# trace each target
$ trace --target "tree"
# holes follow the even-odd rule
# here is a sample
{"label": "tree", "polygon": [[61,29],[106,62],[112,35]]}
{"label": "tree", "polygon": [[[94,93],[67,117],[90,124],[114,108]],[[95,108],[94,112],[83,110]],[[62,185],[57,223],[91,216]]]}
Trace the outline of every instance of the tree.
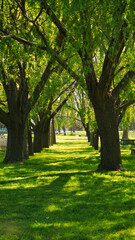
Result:
{"label": "tree", "polygon": [[[8,112],[3,111],[5,110],[0,109],[0,117],[1,121],[5,124],[8,130],[8,139],[6,156],[4,160],[4,162],[23,162],[23,149],[24,135],[25,129],[27,122],[27,118],[30,111],[34,105],[41,91],[41,85],[45,84],[48,78],[51,73],[50,64],[48,64],[42,76],[40,81],[35,88],[34,92],[31,97],[30,99],[29,96],[30,91],[29,93],[27,82],[25,77],[20,78],[16,83],[13,79],[8,80],[9,72],[7,74],[4,68],[2,68],[2,77],[3,75],[2,83],[7,97],[8,107]],[[24,70],[22,66],[21,70]],[[16,71],[18,72],[17,69],[16,67]],[[19,72],[18,75],[19,77]]]}
{"label": "tree", "polygon": [[[1,53],[0,76],[2,85],[6,95],[7,106],[3,106],[0,110],[0,121],[7,127],[8,131],[8,136],[6,156],[3,162],[8,163],[23,162],[24,156],[24,142],[25,130],[27,125],[27,121],[28,115],[31,110],[39,97],[42,90],[47,81],[50,76],[56,69],[54,65],[54,59],[46,55],[45,52],[40,52],[45,48],[41,46],[36,46],[28,41],[23,39],[22,37],[17,41],[14,40],[15,36],[14,34],[26,35],[30,37],[33,41],[38,36],[32,32],[31,26],[26,19],[23,19],[23,14],[25,14],[27,8],[26,1],[21,0],[19,7],[15,1],[9,2],[3,1],[3,4],[1,5],[3,18],[0,24],[1,40]],[[57,47],[60,46],[60,42],[58,42],[56,37],[56,44],[58,43]],[[11,30],[13,35],[12,34],[13,40],[10,35]]]}
{"label": "tree", "polygon": [[[84,128],[85,129],[88,140],[89,143],[90,141],[90,132],[89,115],[89,103],[87,98],[88,98],[86,94],[83,89],[78,86],[75,91],[74,94],[74,95],[71,100],[69,100],[67,105],[69,109],[73,111],[72,113],[72,117],[73,116],[79,117],[79,119],[82,123],[82,125]],[[75,119],[76,121],[76,118]]]}
{"label": "tree", "polygon": [[[86,84],[89,98],[92,103],[95,113],[101,140],[101,161],[97,170],[123,170],[121,159],[118,128],[119,122],[123,112],[129,106],[135,102],[134,94],[132,98],[124,99],[120,97],[121,92],[131,86],[131,81],[134,81],[135,74],[134,53],[134,19],[134,7],[132,1],[94,1],[73,1],[69,3],[68,1],[63,1],[63,8],[64,21],[62,22],[58,16],[61,14],[57,7],[52,7],[52,2],[48,0],[49,1],[42,1],[42,5],[49,17],[63,35],[73,51],[77,52],[81,62],[78,68],[80,67]],[[52,48],[50,44],[46,40],[46,46],[48,50],[50,50],[57,60],[78,83],[82,79],[78,72],[63,60],[62,56],[58,55]],[[80,63],[78,59],[78,64]]]}
{"label": "tree", "polygon": [[132,120],[130,124],[130,128],[131,130],[135,130],[135,105],[133,105],[132,108]]}
{"label": "tree", "polygon": [[98,150],[99,130],[98,132],[98,130],[97,123],[95,119],[95,116],[94,111],[92,106],[90,106],[90,103],[89,103],[87,94],[85,93],[83,89],[81,89],[77,88],[74,95],[74,100],[68,107],[74,110],[80,118],[83,126],[86,132],[86,134],[88,138],[88,142],[91,142],[91,145],[95,148],[93,149]]}
{"label": "tree", "polygon": [[[110,0],[101,1],[97,0],[96,1],[80,0],[78,4],[78,0],[69,1],[65,0],[61,2],[59,0],[55,3],[51,0],[43,0],[34,2],[38,8],[34,8],[32,1],[26,1],[37,13],[36,18],[33,18],[29,11],[22,12],[24,20],[29,23],[39,37],[37,42],[42,49],[46,49],[49,54],[55,58],[62,67],[66,69],[70,76],[74,78],[87,92],[89,99],[93,106],[101,140],[101,161],[97,170],[123,170],[121,159],[119,140],[118,127],[120,120],[128,106],[135,102],[133,84],[135,75],[134,38],[135,34],[134,29],[134,4],[133,0],[125,1],[120,0],[116,1]],[[34,44],[30,37],[25,35],[23,39],[20,38],[20,34],[16,33],[16,36],[12,34],[12,29],[10,29],[10,37],[9,35],[9,31],[3,34],[9,37],[27,43],[29,46]],[[55,37],[58,31],[60,32],[64,39],[63,51],[59,52],[55,48]],[[128,89],[133,93],[124,98],[122,93]],[[71,61],[66,61],[67,57],[71,56],[72,52],[74,56]],[[43,20],[46,16],[47,27],[44,27]],[[21,10],[20,1],[16,0],[16,2]]]}
{"label": "tree", "polygon": [[[34,152],[40,152],[43,148],[47,148],[51,145],[53,144],[52,138],[52,134],[54,131],[52,127],[53,120],[56,115],[61,109],[67,101],[68,99],[73,93],[75,89],[75,81],[73,81],[69,84],[66,80],[65,85],[63,81],[62,82],[57,84],[57,83],[56,79],[60,79],[59,78],[58,76],[54,81],[49,80],[48,85],[44,90],[41,97],[40,98],[37,105],[34,107],[36,108],[35,112],[35,116],[33,120],[34,122],[33,126],[34,134]],[[61,84],[63,85],[63,89],[61,89]],[[54,76],[52,76],[53,80]]]}
{"label": "tree", "polygon": [[134,118],[134,107],[132,106],[131,105],[125,113],[123,117],[120,125],[123,127],[123,134],[122,138],[127,138],[128,140],[128,132],[130,125]]}

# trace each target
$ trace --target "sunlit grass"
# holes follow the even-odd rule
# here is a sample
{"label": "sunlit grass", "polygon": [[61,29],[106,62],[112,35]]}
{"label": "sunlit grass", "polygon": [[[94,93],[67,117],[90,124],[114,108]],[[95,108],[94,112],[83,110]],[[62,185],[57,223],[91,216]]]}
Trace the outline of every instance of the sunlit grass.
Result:
{"label": "sunlit grass", "polygon": [[1,169],[0,174],[0,188],[1,192],[0,199],[0,240],[103,240],[114,240],[118,239],[122,240],[135,239],[135,185],[135,156],[130,156],[130,147],[121,150],[123,165],[126,171],[122,172],[106,172],[98,173],[94,171],[98,166],[100,155],[98,151],[94,151],[92,147],[86,142],[85,137],[67,136],[58,136],[58,143],[49,149],[44,149],[40,154],[36,154],[25,161],[24,165],[3,164],[2,161],[4,157],[4,151],[0,151],[0,165]]}

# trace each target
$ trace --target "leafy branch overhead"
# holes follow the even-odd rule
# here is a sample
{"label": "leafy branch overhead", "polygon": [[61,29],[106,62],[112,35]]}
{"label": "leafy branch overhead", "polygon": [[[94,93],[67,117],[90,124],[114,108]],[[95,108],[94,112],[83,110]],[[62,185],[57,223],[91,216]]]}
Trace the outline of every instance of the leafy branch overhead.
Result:
{"label": "leafy branch overhead", "polygon": [[[132,0],[118,1],[111,0],[99,1],[75,0],[69,1],[65,0],[61,1],[43,0],[39,1],[17,0],[11,1],[2,1],[1,8],[0,33],[1,49],[1,66],[0,70],[1,82],[5,94],[1,100],[7,101],[7,110],[3,104],[0,110],[0,120],[5,122],[11,131],[10,126],[14,126],[10,123],[14,120],[19,129],[24,129],[28,115],[44,92],[48,88],[44,101],[49,97],[48,104],[52,101],[56,108],[51,111],[56,113],[55,109],[62,108],[56,104],[66,90],[68,92],[67,96],[70,96],[73,91],[73,86],[83,89],[88,98],[88,112],[93,105],[95,116],[101,139],[101,160],[98,169],[117,170],[123,169],[121,159],[119,141],[118,126],[127,108],[135,102],[135,15],[135,8]],[[56,82],[56,92],[59,88],[59,93],[54,97],[52,93]],[[86,108],[84,106],[84,121],[88,123]],[[9,154],[7,152],[6,161],[7,161]],[[53,86],[52,90],[47,86]],[[76,104],[80,107],[78,104],[78,97]],[[69,91],[66,88],[71,87]],[[63,82],[63,87],[60,86]],[[41,104],[38,104],[39,109]]]}

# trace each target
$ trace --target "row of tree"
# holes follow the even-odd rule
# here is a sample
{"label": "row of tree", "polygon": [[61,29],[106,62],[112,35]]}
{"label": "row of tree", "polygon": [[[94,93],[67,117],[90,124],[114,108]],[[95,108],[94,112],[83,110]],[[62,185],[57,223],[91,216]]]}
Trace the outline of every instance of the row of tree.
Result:
{"label": "row of tree", "polygon": [[[135,30],[135,8],[133,0],[109,0],[101,1],[73,0],[69,1],[37,0],[33,1],[29,0],[2,0],[0,18],[0,42],[1,56],[0,71],[1,87],[0,85],[1,96],[0,121],[5,124],[8,130],[8,137],[7,150],[4,162],[22,162],[24,158],[24,142],[26,129],[28,121],[32,119],[31,123],[35,132],[34,147],[38,151],[45,146],[44,137],[48,131],[48,123],[52,119],[74,91],[75,87],[79,93],[74,95],[77,107],[80,112],[80,116],[83,120],[84,127],[87,131],[89,127],[86,117],[93,107],[96,120],[97,128],[99,132],[101,141],[101,160],[97,170],[123,170],[121,159],[118,128],[120,122],[127,108],[135,102]],[[79,102],[80,97],[84,111],[81,111]],[[88,100],[86,105],[85,101],[86,97]]]}

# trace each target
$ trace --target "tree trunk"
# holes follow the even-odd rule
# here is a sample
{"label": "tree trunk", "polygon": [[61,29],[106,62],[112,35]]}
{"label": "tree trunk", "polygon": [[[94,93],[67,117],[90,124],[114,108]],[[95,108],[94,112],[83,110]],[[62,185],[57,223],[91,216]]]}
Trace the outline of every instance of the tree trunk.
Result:
{"label": "tree trunk", "polygon": [[87,134],[88,141],[90,144],[91,138],[91,134],[89,130],[86,134]]}
{"label": "tree trunk", "polygon": [[45,148],[49,148],[50,144],[50,121],[46,121],[44,125],[43,131],[42,134],[42,147]]}
{"label": "tree trunk", "polygon": [[42,148],[42,129],[38,127],[37,126],[34,130],[34,152],[36,153],[41,152]]}
{"label": "tree trunk", "polygon": [[58,127],[58,133],[60,136],[61,130],[59,124]]}
{"label": "tree trunk", "polygon": [[73,125],[72,130],[73,128],[73,133],[75,133],[75,125]]}
{"label": "tree trunk", "polygon": [[52,123],[52,119],[50,122],[49,135],[49,146],[52,146],[53,144],[53,132]]}
{"label": "tree trunk", "polygon": [[49,134],[50,130],[48,128],[46,131],[45,129],[43,133],[42,134],[42,147],[45,148],[49,148],[50,144],[50,132]]}
{"label": "tree trunk", "polygon": [[28,123],[28,150],[29,156],[32,156],[33,154],[33,148],[32,135],[31,127]]}
{"label": "tree trunk", "polygon": [[53,140],[53,144],[56,144],[56,137],[54,125],[54,117],[52,120],[52,128]]}
{"label": "tree trunk", "polygon": [[92,148],[93,146],[95,150],[98,150],[99,136],[99,131],[97,130],[91,133],[91,142]]}
{"label": "tree trunk", "polygon": [[123,130],[123,134],[122,139],[128,139],[128,127],[127,127]]}
{"label": "tree trunk", "polygon": [[66,135],[66,131],[65,126],[63,126],[64,136]]}
{"label": "tree trunk", "polygon": [[24,139],[25,123],[21,124],[18,124],[20,123],[14,121],[10,121],[10,123],[8,127],[8,135],[7,146],[6,155],[4,161],[4,163],[23,163],[24,159]]}
{"label": "tree trunk", "polygon": [[100,135],[101,143],[101,161],[99,165],[97,170],[123,170],[121,160],[120,145],[119,140],[118,121],[118,117],[114,109],[114,104],[112,100],[109,96],[108,97],[107,95],[105,99],[101,101],[101,98],[93,102],[94,107],[95,111],[95,114],[97,122]]}
{"label": "tree trunk", "polygon": [[27,125],[26,123],[24,134],[24,149],[23,147],[24,151],[24,159],[28,159],[29,158],[28,147],[28,130]]}
{"label": "tree trunk", "polygon": [[91,135],[89,127],[89,121],[87,124],[83,124],[84,128],[85,129],[88,140],[88,142],[91,142]]}

